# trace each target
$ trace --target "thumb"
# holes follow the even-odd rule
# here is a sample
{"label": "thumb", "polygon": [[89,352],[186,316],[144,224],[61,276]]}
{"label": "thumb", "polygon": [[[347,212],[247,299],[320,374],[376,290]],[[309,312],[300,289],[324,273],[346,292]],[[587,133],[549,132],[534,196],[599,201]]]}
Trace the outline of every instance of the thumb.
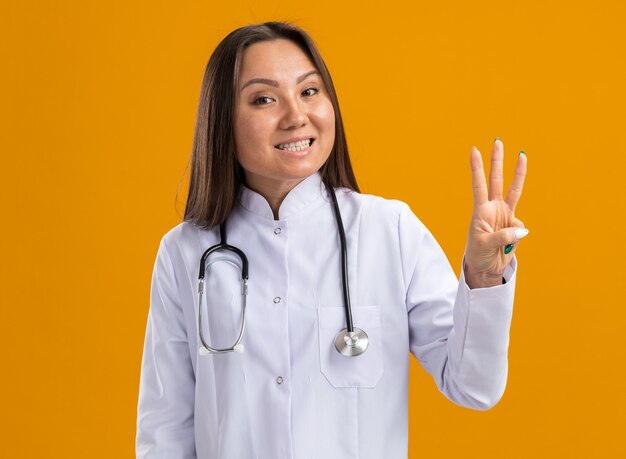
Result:
{"label": "thumb", "polygon": [[525,237],[529,234],[529,230],[527,228],[511,227],[502,229],[493,233],[492,238],[494,246],[505,246],[509,244],[513,244]]}

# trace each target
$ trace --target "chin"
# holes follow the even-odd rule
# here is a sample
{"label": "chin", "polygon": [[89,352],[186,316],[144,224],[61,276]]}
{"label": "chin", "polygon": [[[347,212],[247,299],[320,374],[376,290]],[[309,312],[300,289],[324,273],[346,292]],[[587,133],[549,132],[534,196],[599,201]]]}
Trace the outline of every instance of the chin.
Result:
{"label": "chin", "polygon": [[316,173],[321,167],[321,165],[318,167],[314,166],[310,167],[305,167],[292,169],[284,172],[284,177],[293,180],[304,179]]}

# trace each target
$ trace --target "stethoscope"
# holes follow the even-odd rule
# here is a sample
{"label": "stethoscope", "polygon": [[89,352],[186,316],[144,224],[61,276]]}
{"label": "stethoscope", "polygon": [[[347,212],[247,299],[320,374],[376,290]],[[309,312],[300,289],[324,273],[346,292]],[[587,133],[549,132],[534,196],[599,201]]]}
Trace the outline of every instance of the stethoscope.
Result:
{"label": "stethoscope", "polygon": [[[246,255],[239,249],[226,243],[226,226],[224,221],[220,226],[220,242],[206,250],[201,258],[199,273],[198,298],[198,333],[202,345],[199,349],[199,354],[203,356],[231,352],[244,352],[242,341],[245,325],[245,318],[248,288],[248,261]],[[208,257],[217,250],[227,250],[237,255],[241,261],[242,295],[242,318],[240,330],[235,344],[230,347],[220,349],[211,347],[205,340],[202,325],[202,300],[204,288],[205,264]],[[326,188],[330,196],[334,209],[341,245],[342,282],[343,300],[347,327],[336,334],[334,341],[335,347],[340,354],[347,356],[356,356],[362,354],[368,348],[369,340],[367,334],[361,329],[353,326],[349,294],[347,253],[345,233],[339,208],[334,190],[329,184],[325,183]]]}

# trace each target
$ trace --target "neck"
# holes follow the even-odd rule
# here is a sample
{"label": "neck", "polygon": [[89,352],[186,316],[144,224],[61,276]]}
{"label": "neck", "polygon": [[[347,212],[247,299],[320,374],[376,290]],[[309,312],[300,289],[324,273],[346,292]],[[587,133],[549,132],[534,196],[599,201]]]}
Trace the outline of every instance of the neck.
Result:
{"label": "neck", "polygon": [[266,199],[271,208],[275,220],[279,220],[279,210],[282,203],[285,198],[290,191],[304,179],[300,179],[287,181],[277,181],[263,178],[246,176],[247,187],[258,193]]}

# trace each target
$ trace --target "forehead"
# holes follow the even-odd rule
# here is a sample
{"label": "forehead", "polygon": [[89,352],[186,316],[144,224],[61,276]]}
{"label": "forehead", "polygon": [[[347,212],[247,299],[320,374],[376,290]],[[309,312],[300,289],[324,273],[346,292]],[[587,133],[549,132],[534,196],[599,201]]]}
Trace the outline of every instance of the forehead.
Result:
{"label": "forehead", "polygon": [[298,76],[307,71],[315,69],[315,66],[301,48],[292,41],[284,39],[277,39],[275,40],[259,42],[249,46],[243,53],[240,80],[244,81],[249,78],[260,77],[278,79],[282,76],[286,78],[290,78],[294,75]]}

